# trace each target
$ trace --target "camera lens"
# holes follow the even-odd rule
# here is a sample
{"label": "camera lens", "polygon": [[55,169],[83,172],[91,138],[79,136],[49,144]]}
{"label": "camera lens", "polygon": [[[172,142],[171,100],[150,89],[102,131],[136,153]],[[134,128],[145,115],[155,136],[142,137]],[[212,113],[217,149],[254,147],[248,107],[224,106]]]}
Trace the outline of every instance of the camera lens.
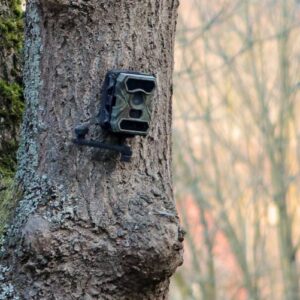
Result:
{"label": "camera lens", "polygon": [[132,99],[132,104],[135,105],[139,105],[143,104],[144,100],[143,94],[141,93],[135,93]]}

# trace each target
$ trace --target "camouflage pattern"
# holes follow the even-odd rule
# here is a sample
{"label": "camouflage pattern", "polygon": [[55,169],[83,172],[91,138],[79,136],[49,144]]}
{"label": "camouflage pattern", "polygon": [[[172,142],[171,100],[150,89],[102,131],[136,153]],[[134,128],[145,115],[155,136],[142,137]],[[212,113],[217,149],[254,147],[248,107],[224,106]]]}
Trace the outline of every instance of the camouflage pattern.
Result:
{"label": "camouflage pattern", "polygon": [[111,98],[110,129],[112,132],[133,135],[147,135],[150,125],[152,110],[152,104],[154,89],[155,91],[156,80],[154,76],[145,74],[124,72],[120,72],[115,79],[114,86],[113,97]]}

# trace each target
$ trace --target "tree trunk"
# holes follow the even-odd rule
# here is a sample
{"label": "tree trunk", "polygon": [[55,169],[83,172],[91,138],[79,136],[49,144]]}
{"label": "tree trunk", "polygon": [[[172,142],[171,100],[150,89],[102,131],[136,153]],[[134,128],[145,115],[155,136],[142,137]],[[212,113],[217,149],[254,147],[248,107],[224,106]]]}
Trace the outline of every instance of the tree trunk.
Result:
{"label": "tree trunk", "polygon": [[[182,235],[173,198],[171,156],[171,106],[174,37],[176,21],[177,0],[119,1],[95,0],[84,1],[80,0],[28,0],[26,16],[25,66],[24,72],[26,108],[24,117],[17,178],[20,201],[5,237],[0,270],[0,297],[18,297],[24,299],[166,299],[170,277],[182,262]],[[146,138],[136,137],[127,141],[132,147],[134,155],[130,163],[120,162],[117,156],[88,148],[81,148],[71,143],[74,128],[78,123],[93,118],[100,106],[100,88],[106,72],[111,69],[127,69],[156,74],[157,82],[150,133]],[[99,126],[93,126],[90,136],[100,139],[103,135]]]}

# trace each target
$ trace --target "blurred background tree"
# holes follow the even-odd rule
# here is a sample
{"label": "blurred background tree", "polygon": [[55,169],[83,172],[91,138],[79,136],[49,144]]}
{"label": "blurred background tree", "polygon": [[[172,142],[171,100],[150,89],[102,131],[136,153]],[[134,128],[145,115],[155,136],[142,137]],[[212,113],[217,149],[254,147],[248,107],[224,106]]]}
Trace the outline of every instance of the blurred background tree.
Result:
{"label": "blurred background tree", "polygon": [[223,0],[219,1],[197,0],[186,0],[181,2],[177,35],[176,67],[174,85],[175,89],[174,122],[174,162],[176,195],[182,221],[188,232],[185,249],[185,263],[174,279],[171,299],[299,299],[299,277],[300,209],[299,200],[300,133],[299,102],[300,12],[299,1],[289,0]]}
{"label": "blurred background tree", "polygon": [[11,192],[10,189],[16,166],[16,152],[18,145],[18,134],[24,105],[22,89],[22,77],[21,73],[22,61],[23,29],[23,13],[21,0],[0,0],[0,235],[11,204],[9,200]]}

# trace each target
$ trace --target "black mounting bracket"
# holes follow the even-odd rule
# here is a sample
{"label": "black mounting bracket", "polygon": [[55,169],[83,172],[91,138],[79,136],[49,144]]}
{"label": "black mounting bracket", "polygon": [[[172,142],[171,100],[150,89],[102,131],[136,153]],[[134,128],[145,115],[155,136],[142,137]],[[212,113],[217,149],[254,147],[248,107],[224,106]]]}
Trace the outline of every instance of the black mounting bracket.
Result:
{"label": "black mounting bracket", "polygon": [[72,140],[75,144],[83,146],[87,146],[97,148],[115,151],[121,153],[121,161],[128,162],[130,162],[132,155],[132,151],[130,147],[126,145],[110,144],[102,143],[97,141],[91,140],[86,140],[85,137],[89,130],[88,126],[86,125],[78,125],[80,126],[76,126],[75,131],[76,137],[77,138]]}

